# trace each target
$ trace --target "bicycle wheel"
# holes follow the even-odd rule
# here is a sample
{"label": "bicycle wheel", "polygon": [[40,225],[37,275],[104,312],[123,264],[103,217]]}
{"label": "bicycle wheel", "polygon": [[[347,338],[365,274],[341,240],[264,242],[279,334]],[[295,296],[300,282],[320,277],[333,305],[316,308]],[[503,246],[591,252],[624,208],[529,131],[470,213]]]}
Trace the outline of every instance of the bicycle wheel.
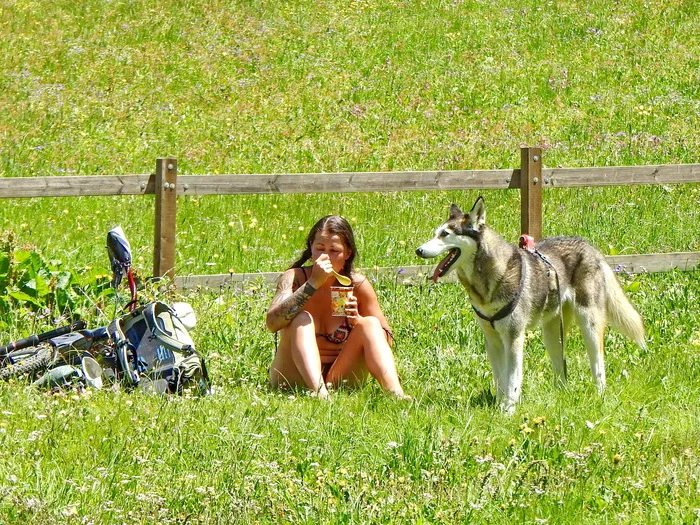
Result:
{"label": "bicycle wheel", "polygon": [[9,353],[5,361],[6,364],[0,369],[0,379],[5,380],[14,377],[35,372],[46,368],[55,358],[55,348],[49,344],[42,344],[37,346],[25,349],[19,350]]}

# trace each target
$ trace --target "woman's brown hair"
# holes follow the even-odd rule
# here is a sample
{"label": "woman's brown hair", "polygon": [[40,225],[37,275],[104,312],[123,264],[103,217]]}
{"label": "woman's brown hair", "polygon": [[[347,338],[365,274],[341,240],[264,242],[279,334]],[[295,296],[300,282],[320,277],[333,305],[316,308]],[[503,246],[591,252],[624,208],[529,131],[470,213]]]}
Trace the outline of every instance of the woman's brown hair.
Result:
{"label": "woman's brown hair", "polygon": [[343,273],[348,276],[352,275],[353,267],[353,262],[357,252],[353,232],[351,226],[343,217],[335,215],[329,215],[320,219],[311,229],[306,239],[306,246],[299,259],[292,264],[289,268],[297,268],[302,267],[304,263],[310,259],[312,254],[311,246],[318,232],[324,231],[328,233],[338,235],[342,240],[346,248],[350,250],[350,255],[345,262]]}

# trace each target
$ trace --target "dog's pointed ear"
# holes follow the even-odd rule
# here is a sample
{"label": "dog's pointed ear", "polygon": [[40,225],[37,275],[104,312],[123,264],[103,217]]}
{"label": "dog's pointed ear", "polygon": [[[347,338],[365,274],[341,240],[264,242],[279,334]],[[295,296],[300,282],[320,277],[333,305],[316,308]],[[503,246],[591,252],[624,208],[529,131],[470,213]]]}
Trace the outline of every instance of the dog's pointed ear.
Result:
{"label": "dog's pointed ear", "polygon": [[464,214],[458,206],[454,204],[451,204],[450,208],[450,212],[448,220],[452,220],[459,219],[464,217]]}
{"label": "dog's pointed ear", "polygon": [[485,205],[483,197],[479,196],[474,205],[469,213],[472,224],[474,229],[481,231],[484,227],[486,222],[486,216]]}

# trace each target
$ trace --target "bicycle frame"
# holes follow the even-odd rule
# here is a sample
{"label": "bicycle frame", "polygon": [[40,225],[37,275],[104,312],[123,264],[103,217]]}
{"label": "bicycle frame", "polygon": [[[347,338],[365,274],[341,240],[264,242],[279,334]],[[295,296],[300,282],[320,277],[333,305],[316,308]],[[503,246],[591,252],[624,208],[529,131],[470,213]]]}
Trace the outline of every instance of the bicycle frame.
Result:
{"label": "bicycle frame", "polygon": [[86,328],[86,324],[83,320],[79,320],[68,325],[64,326],[39,334],[33,334],[25,338],[14,341],[0,347],[0,360],[6,358],[8,354],[14,351],[31,347],[39,344],[50,339],[76,331],[82,330]]}

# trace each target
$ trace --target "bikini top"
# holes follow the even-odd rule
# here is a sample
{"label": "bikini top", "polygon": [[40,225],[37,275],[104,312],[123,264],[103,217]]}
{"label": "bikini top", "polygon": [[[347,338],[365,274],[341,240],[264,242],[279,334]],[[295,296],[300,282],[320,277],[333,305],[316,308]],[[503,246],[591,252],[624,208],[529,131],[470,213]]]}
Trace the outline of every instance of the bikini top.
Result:
{"label": "bikini top", "polygon": [[[325,338],[327,341],[333,344],[340,344],[344,343],[347,339],[353,327],[348,321],[347,317],[344,317],[342,322],[333,332],[329,334],[325,333],[316,333],[316,336]],[[306,273],[306,268],[302,267],[305,279],[308,280],[308,277]]]}
{"label": "bikini top", "polygon": [[344,318],[341,324],[336,328],[332,334],[318,333],[315,335],[318,337],[322,337],[331,343],[336,344],[340,344],[344,343],[347,339],[353,327],[348,322],[347,318]]}

